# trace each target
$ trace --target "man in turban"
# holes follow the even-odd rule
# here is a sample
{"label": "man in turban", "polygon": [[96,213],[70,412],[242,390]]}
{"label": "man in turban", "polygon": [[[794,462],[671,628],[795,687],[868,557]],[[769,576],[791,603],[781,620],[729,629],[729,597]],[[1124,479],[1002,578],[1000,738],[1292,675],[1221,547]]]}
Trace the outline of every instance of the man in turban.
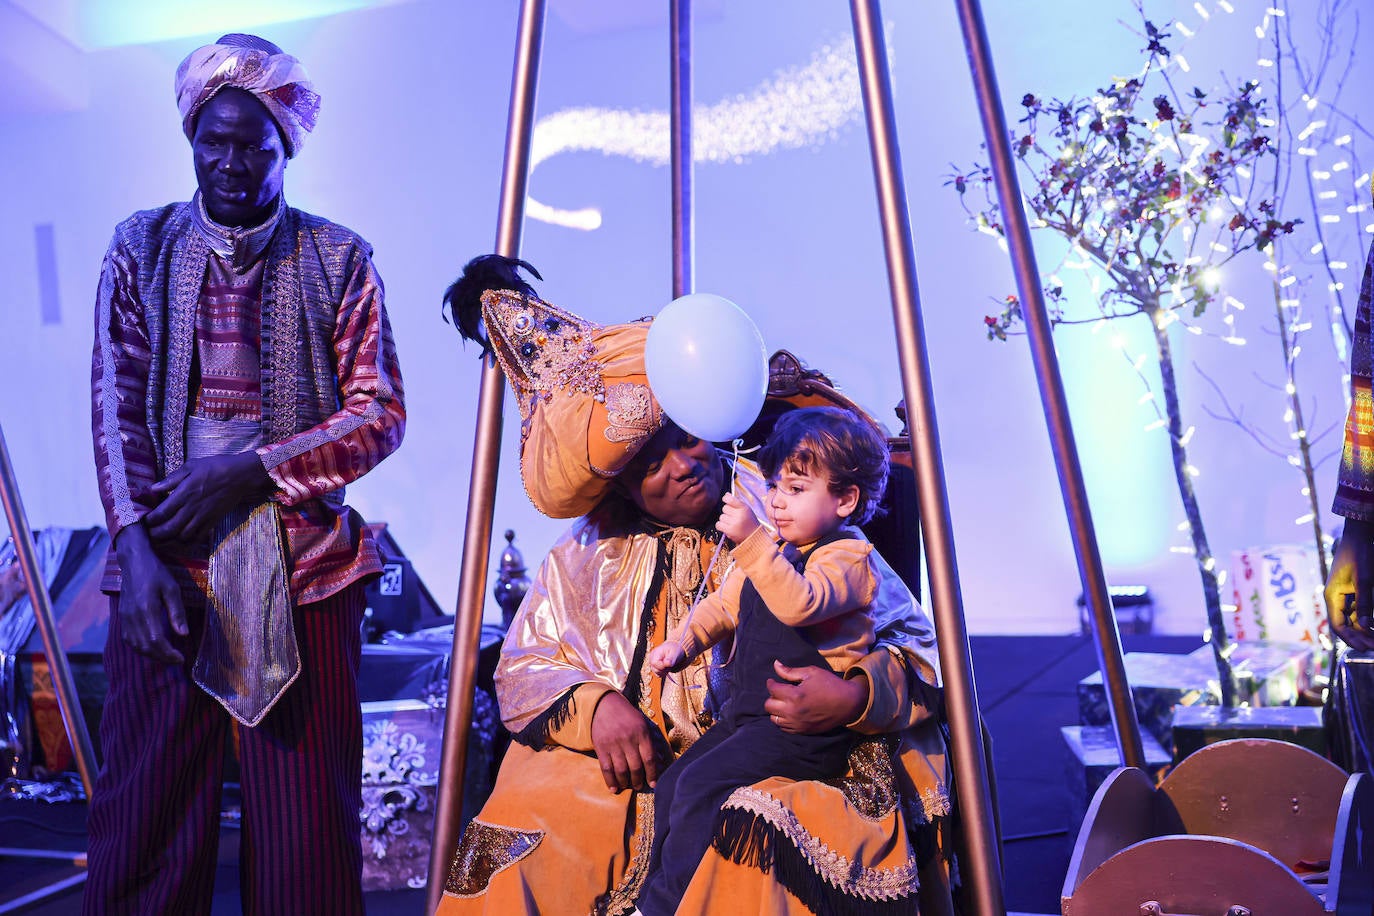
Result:
{"label": "man in turban", "polygon": [[[732,554],[713,526],[731,478],[721,451],[672,424],[650,389],[644,359],[648,322],[600,326],[538,297],[516,269],[525,264],[487,255],[470,263],[446,297],[461,333],[493,353],[515,394],[521,416],[520,474],[531,503],[551,518],[577,518],[541,564],[507,635],[494,676],[501,717],[513,736],[489,800],[467,827],[446,875],[437,916],[614,916],[631,912],[646,879],[653,833],[653,785],[665,766],[710,728],[719,696],[708,659],[700,658],[670,679],[656,678],[645,654],[685,617],[702,591],[718,587]],[[882,583],[874,607],[879,645],[841,678],[826,669],[780,667],[766,708],[783,730],[818,733],[845,726],[870,737],[851,758],[852,772],[837,784],[777,779],[738,789],[721,809],[711,851],[700,861],[678,914],[731,913],[947,912],[947,872],[936,846],[950,807],[938,727],[939,678],[933,628],[895,573],[880,561]],[[763,482],[753,462],[737,459],[732,490],[762,517]]]}
{"label": "man in turban", "polygon": [[397,448],[405,428],[402,387],[380,282],[367,243],[344,227],[285,205],[283,171],[315,124],[320,101],[298,60],[254,35],[228,35],[191,53],[177,70],[175,89],[199,188],[192,200],[136,213],[117,227],[103,264],[97,302],[92,378],[94,447],[99,484],[113,547],[101,587],[112,595],[105,665],[110,684],[100,732],[103,760],[90,811],[86,913],[209,913],[217,856],[221,787],[231,730],[236,730],[243,799],[242,891],[245,910],[263,913],[361,913],[360,789],[361,721],[357,687],[364,582],[382,569],[377,548],[358,515],[343,503],[344,488]]}

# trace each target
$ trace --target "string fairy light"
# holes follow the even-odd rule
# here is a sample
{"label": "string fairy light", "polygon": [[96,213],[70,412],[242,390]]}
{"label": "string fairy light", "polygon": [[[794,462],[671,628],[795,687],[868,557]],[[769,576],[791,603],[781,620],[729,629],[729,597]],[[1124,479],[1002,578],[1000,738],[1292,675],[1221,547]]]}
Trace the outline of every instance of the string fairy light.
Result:
{"label": "string fairy light", "polygon": [[[1327,119],[1314,114],[1296,135],[1295,152],[1310,164],[1306,166],[1313,181],[1328,181],[1332,176],[1350,169],[1349,161],[1340,159],[1321,169],[1313,164],[1320,152],[1313,141],[1328,124]],[[1290,376],[1284,390],[1290,399],[1297,398],[1291,372],[1294,362],[1302,351],[1297,337],[1311,328],[1311,323],[1294,318],[1288,330],[1288,352],[1285,357]],[[1223,323],[1228,330],[1222,341],[1244,343],[1236,337],[1234,311],[1244,311],[1244,303],[1227,294],[1223,299]],[[1270,262],[1264,265],[1278,280],[1278,289],[1287,290],[1299,281],[1288,266]],[[1284,9],[1268,5],[1254,31],[1257,39],[1264,41],[1270,24],[1284,17]],[[1295,441],[1306,441],[1307,434],[1289,406],[1284,413],[1284,421]],[[1332,307],[1340,325],[1339,334],[1333,327],[1333,335],[1344,362],[1344,317],[1338,303]],[[1299,315],[1301,302],[1292,295],[1279,299],[1279,308]],[[1315,112],[1322,101],[1316,93],[1303,93],[1301,101],[1307,112]],[[1203,284],[1214,289],[1221,279],[1214,273],[1205,272],[1199,277]],[[1316,195],[1317,201],[1324,203],[1339,200],[1339,192],[1324,190]],[[1261,54],[1256,61],[1257,68],[1266,69],[1277,67],[1277,61]],[[1317,216],[1322,225],[1340,223],[1339,215],[1319,212]],[[1193,8],[1204,23],[1212,17],[1208,8],[1199,2]],[[1344,132],[1331,143],[1336,148],[1349,146],[1352,136]],[[1349,266],[1337,257],[1328,261],[1329,270],[1340,271]],[[1175,24],[1180,33],[1190,38],[1196,33],[1179,19]],[[1215,240],[1207,245],[1211,251],[1224,255],[1229,249]],[[1278,126],[1277,119],[1262,117],[1258,121],[1263,128],[1272,129]],[[1319,241],[1308,252],[1313,256],[1322,255],[1327,247]],[[1234,13],[1232,3],[1220,0],[1216,8]],[[1242,166],[1235,171],[1247,181],[1251,176],[1250,170]],[[1218,207],[1205,216],[1215,221],[1223,218]],[[1310,512],[1298,520],[1298,524],[1310,524],[1315,516]],[[1232,203],[1239,208],[1245,207],[1244,200],[1233,196]],[[1357,188],[1370,179],[1367,173],[1356,181]],[[1353,215],[1363,203],[1346,209],[1348,214]],[[1184,72],[1189,70],[1185,60],[1178,68]],[[1210,570],[1213,561],[1209,557],[1204,565]],[[1331,285],[1338,289],[1344,286],[1335,280]],[[1189,465],[1189,474],[1196,473],[1196,466]],[[1374,234],[1374,222],[1365,229]],[[1179,530],[1190,531],[1186,522]],[[1182,548],[1178,552],[1189,553],[1191,548]],[[1291,455],[1290,463],[1301,463]],[[1194,325],[1187,330],[1199,332]],[[1151,424],[1147,430],[1163,424]],[[1157,322],[1161,327],[1171,322]],[[1270,245],[1271,259],[1275,247]],[[1191,438],[1191,431],[1182,440]],[[1303,496],[1309,495],[1305,486]]]}
{"label": "string fairy light", "polygon": [[[1119,284],[1118,268],[1139,269],[1145,256],[1129,250],[1134,236],[1122,221],[1157,225],[1156,243],[1171,236],[1175,253],[1169,269],[1144,281],[1155,307],[1140,308],[1161,332],[1176,323],[1193,336],[1206,336],[1232,346],[1245,346],[1236,315],[1244,316],[1247,304],[1221,288],[1227,281],[1213,263],[1223,264],[1249,246],[1266,255],[1262,268],[1273,278],[1285,353],[1283,422],[1291,441],[1306,447],[1308,434],[1296,405],[1295,365],[1304,348],[1298,339],[1314,327],[1304,316],[1299,286],[1306,279],[1289,259],[1299,253],[1278,243],[1272,227],[1285,225],[1270,204],[1254,210],[1256,183],[1265,180],[1265,170],[1251,168],[1234,153],[1243,149],[1228,138],[1218,153],[1208,154],[1208,140],[1191,130],[1182,110],[1158,109],[1159,117],[1143,119],[1143,144],[1135,147],[1135,160],[1146,165],[1162,162],[1183,186],[1167,196],[1126,198],[1082,164],[1114,155],[1099,124],[1109,118],[1132,115],[1140,94],[1122,77],[1113,82],[1115,92],[1100,93],[1072,112],[1080,139],[1070,138],[1058,152],[1061,164],[1080,164],[1078,171],[1062,171],[1082,185],[1074,190],[1074,202],[1097,199],[1074,236],[1042,215],[1035,219],[1036,227],[1057,229],[1069,237],[1070,247],[1058,268],[1083,273],[1094,298],[1105,288],[1131,303]],[[1345,117],[1330,94],[1300,84],[1300,98],[1269,115],[1255,111],[1248,129],[1266,129],[1277,146],[1276,130],[1286,119],[1296,123],[1283,150],[1300,174],[1314,184],[1311,216],[1302,221],[1322,227],[1338,225],[1370,208],[1361,201],[1339,212],[1342,194],[1330,184],[1335,177],[1356,171],[1347,157],[1354,135],[1333,129]],[[1146,433],[1172,428],[1152,387],[1160,380],[1145,377],[1148,354],[1131,354],[1120,334],[1102,340],[1123,354],[1143,385],[1137,403],[1156,413],[1140,427]],[[1231,0],[1197,0],[1190,11],[1172,21],[1173,31],[1191,41],[1220,16],[1237,12]],[[1254,31],[1257,39],[1280,47],[1286,12],[1276,5],[1258,7],[1263,15]],[[1135,80],[1140,83],[1153,72],[1192,70],[1182,48],[1169,48],[1172,53],[1152,55]],[[1336,274],[1349,269],[1335,245],[1319,236],[1300,248]],[[1337,295],[1345,285],[1333,275],[1329,287],[1333,295],[1329,325],[1338,353],[1345,354],[1345,316]],[[1185,308],[1196,318],[1214,301],[1221,306],[1221,323],[1212,330],[1183,317]],[[1287,68],[1290,39],[1281,54],[1257,54],[1256,68]],[[1230,174],[1240,181],[1215,184],[1212,156],[1229,155]],[[1270,84],[1242,83],[1250,100],[1275,100]],[[1102,303],[1103,316],[1091,323],[1091,334],[1098,335],[1108,319],[1135,312],[1115,312]],[[1201,468],[1184,458],[1179,470],[1190,480],[1200,475]],[[1195,434],[1192,426],[1175,440],[1186,448]],[[1205,553],[1198,564],[1215,573],[1215,561]],[[1371,180],[1368,171],[1353,180],[1357,191]],[[1237,241],[1237,222],[1255,235]],[[1290,464],[1301,468],[1304,458],[1296,454],[1284,456]],[[1093,232],[1092,254],[1079,242]],[[1167,258],[1170,250],[1161,243],[1154,257]],[[1197,547],[1183,546],[1174,552],[1197,555]],[[1192,525],[1183,523],[1179,532],[1193,538]],[[1029,194],[1027,210],[1034,217],[1034,194]],[[1212,195],[1189,195],[1213,186]],[[1374,234],[1374,221],[1359,227]],[[1205,211],[1193,210],[1200,199]]]}

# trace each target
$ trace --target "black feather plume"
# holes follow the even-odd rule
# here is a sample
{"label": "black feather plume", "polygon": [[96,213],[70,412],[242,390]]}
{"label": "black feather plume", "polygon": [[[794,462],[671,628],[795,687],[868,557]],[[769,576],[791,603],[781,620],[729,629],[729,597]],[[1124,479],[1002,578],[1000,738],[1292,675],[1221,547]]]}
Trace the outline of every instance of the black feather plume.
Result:
{"label": "black feather plume", "polygon": [[448,287],[443,300],[445,322],[449,321],[449,315],[463,339],[476,341],[481,345],[483,355],[491,350],[481,317],[481,295],[488,290],[508,289],[527,295],[535,295],[535,291],[518,273],[522,268],[538,280],[543,280],[538,271],[526,261],[495,254],[474,257],[464,267],[461,276]]}

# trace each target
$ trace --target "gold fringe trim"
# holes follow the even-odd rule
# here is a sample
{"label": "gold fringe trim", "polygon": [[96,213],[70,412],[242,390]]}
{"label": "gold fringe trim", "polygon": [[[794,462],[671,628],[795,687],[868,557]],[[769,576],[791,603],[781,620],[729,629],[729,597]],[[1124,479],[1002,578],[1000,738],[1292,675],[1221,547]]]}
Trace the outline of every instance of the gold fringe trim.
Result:
{"label": "gold fringe trim", "polygon": [[943,787],[924,789],[920,795],[921,803],[927,822],[943,817],[947,817],[951,814],[952,806],[948,791]]}
{"label": "gold fringe trim", "polygon": [[646,880],[654,831],[654,797],[652,793],[635,792],[634,799],[636,825],[633,845],[623,878],[620,883],[595,901],[592,912],[593,916],[618,916],[631,912]]}
{"label": "gold fringe trim", "polygon": [[793,812],[773,796],[754,788],[744,787],[734,791],[722,807],[746,811],[764,819],[784,835],[803,856],[819,876],[836,889],[849,896],[872,900],[889,900],[909,895],[919,886],[918,869],[914,852],[908,855],[905,864],[889,869],[869,868],[838,853],[803,828]]}

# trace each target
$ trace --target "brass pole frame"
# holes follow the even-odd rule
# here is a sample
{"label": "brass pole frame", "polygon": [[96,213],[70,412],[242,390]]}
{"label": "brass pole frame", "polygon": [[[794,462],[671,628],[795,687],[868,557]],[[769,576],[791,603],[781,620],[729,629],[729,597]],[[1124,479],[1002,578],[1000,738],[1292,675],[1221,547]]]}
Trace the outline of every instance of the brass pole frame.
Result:
{"label": "brass pole frame", "polygon": [[[83,872],[63,878],[39,889],[0,904],[0,916],[28,911],[42,903],[68,893],[86,882],[88,876],[87,872]],[[80,868],[86,868],[85,853],[59,853],[54,856],[42,856],[42,858],[56,858]],[[35,858],[40,851],[30,850],[0,852],[0,855],[20,855]]]}
{"label": "brass pole frame", "polygon": [[[433,913],[439,905],[447,873],[459,841],[467,750],[467,735],[472,713],[499,463],[505,380],[493,356],[483,360],[455,624],[430,864],[427,879],[426,913]],[[525,210],[533,119],[546,0],[522,0],[517,29],[517,45],[511,89],[495,251],[509,257],[518,257]]]}
{"label": "brass pole frame", "polygon": [[61,715],[87,799],[92,797],[95,781],[95,756],[68,660],[60,641],[49,594],[37,561],[34,543],[3,433],[0,425],[0,496],[16,550],[50,670]]}
{"label": "brass pole frame", "polygon": [[928,358],[921,319],[913,244],[894,115],[881,15],[877,0],[851,0],[851,13],[890,283],[895,328],[908,418],[909,437],[916,470],[918,498],[952,746],[953,765],[967,847],[960,866],[975,912],[984,916],[1002,916],[1005,912],[997,835],[969,645],[960,592],[948,501],[941,456]]}
{"label": "brass pole frame", "polygon": [[979,0],[955,0],[979,108],[1029,342],[1085,599],[1093,624],[1094,643],[1107,694],[1120,758],[1123,765],[1143,768],[1146,764],[1137,716],[1126,674],[1118,627],[1097,542],[1032,242],[1023,204],[991,54]]}
{"label": "brass pole frame", "polygon": [[693,110],[691,0],[670,0],[671,107],[670,118],[671,151],[672,263],[672,295],[675,299],[695,290],[695,222],[693,184]]}

